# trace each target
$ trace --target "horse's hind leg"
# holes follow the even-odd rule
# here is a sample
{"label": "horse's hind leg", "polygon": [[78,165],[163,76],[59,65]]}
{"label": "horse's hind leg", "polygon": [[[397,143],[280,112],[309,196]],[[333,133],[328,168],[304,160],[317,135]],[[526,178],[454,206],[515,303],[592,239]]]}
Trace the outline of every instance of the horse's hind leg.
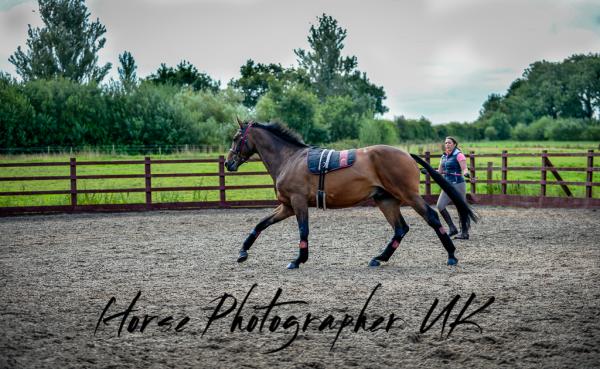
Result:
{"label": "horse's hind leg", "polygon": [[448,258],[447,265],[455,265],[458,261],[455,255],[455,247],[451,239],[442,224],[436,211],[429,206],[422,197],[416,194],[409,203],[426,221],[434,230],[442,243],[448,254]]}
{"label": "horse's hind leg", "polygon": [[388,222],[394,229],[394,235],[381,254],[375,257],[369,262],[369,266],[379,266],[381,261],[387,262],[399,246],[402,239],[407,233],[409,231],[409,227],[406,223],[400,212],[400,205],[399,201],[391,196],[379,194],[374,197],[375,202],[386,218]]}
{"label": "horse's hind leg", "polygon": [[272,214],[264,218],[258,223],[244,242],[242,248],[239,253],[238,262],[242,262],[246,260],[248,256],[248,251],[263,230],[272,225],[289,217],[294,214],[292,208],[281,203],[273,212]]}

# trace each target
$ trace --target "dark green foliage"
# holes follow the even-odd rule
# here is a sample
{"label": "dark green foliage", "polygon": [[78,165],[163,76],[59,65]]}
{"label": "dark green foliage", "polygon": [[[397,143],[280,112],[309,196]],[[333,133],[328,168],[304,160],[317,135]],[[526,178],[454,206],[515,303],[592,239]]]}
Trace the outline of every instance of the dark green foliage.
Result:
{"label": "dark green foliage", "polygon": [[26,81],[41,79],[64,78],[77,82],[100,82],[106,76],[111,66],[110,62],[102,66],[97,66],[98,58],[98,51],[104,46],[106,39],[101,36],[107,31],[98,19],[90,24],[89,18],[90,15],[83,0],[39,0],[39,12],[44,24],[43,28],[28,28],[27,50],[23,51],[20,46],[14,54],[10,56],[9,61],[15,65],[18,74]]}
{"label": "dark green foliage", "polygon": [[37,133],[30,140],[30,146],[51,145],[93,145],[107,140],[110,128],[106,125],[106,101],[97,85],[93,84],[82,85],[70,80],[60,78],[48,81],[42,80],[36,80],[23,85],[23,92],[31,104],[36,113],[34,119],[30,122],[23,122],[23,124],[29,124],[31,131]]}
{"label": "dark green foliage", "polygon": [[518,123],[512,130],[511,135],[512,138],[521,141],[523,141],[531,139],[530,134],[530,133],[527,126],[526,125],[522,123]]}
{"label": "dark green foliage", "polygon": [[473,141],[482,140],[484,137],[484,132],[485,128],[482,124],[478,122],[474,123],[466,123],[453,122],[443,125],[439,125],[433,126],[434,130],[436,131],[438,140],[444,140],[448,136],[452,136],[460,139],[461,140],[468,140]]}
{"label": "dark green foliage", "polygon": [[311,25],[308,38],[308,42],[312,50],[296,49],[294,51],[298,59],[300,67],[307,70],[316,93],[320,100],[324,101],[326,97],[335,94],[339,84],[339,79],[346,75],[349,75],[357,66],[357,59],[355,56],[349,57],[341,57],[341,51],[344,47],[344,40],[347,34],[347,30],[338,26],[337,20],[323,13],[322,17],[318,17],[318,26]]}
{"label": "dark green foliage", "polygon": [[366,146],[378,144],[385,144],[392,145],[398,143],[398,132],[394,122],[386,120],[374,119],[364,119],[361,123],[359,138],[360,146]]}
{"label": "dark green foliage", "polygon": [[544,116],[527,126],[528,139],[535,140],[545,140],[545,129],[552,124],[553,120],[551,117]]}
{"label": "dark green foliage", "polygon": [[301,68],[306,70],[310,79],[311,86],[320,101],[324,102],[329,96],[351,96],[357,100],[358,106],[362,107],[362,112],[385,113],[388,109],[383,105],[383,101],[386,97],[383,88],[372,84],[365,74],[356,69],[358,64],[356,56],[343,57],[341,53],[344,46],[344,41],[347,35],[347,30],[339,26],[337,22],[333,17],[323,14],[318,20],[318,26],[311,25],[309,32],[308,41],[311,50],[298,49],[294,50]]}
{"label": "dark green foliage", "polygon": [[357,70],[344,79],[340,95],[347,94],[353,97],[358,110],[364,114],[371,114],[375,113],[382,114],[386,113],[389,109],[383,105],[383,101],[386,99],[386,95],[383,86],[377,86],[369,81],[366,73]]}
{"label": "dark green foliage", "polygon": [[402,116],[395,118],[395,122],[398,132],[400,142],[406,141],[425,140],[432,140],[438,138],[436,133],[430,121],[423,117],[418,120],[408,119]]}
{"label": "dark green foliage", "polygon": [[483,124],[484,128],[484,135],[486,139],[493,140],[504,140],[510,138],[511,127],[508,116],[505,114],[500,112],[496,112],[489,117]]}
{"label": "dark green foliage", "polygon": [[580,104],[582,111],[581,111],[583,118],[590,119],[596,114],[600,115],[600,56],[597,54],[591,54],[587,55],[574,55],[567,59],[564,63],[565,74],[568,75],[567,86],[568,91],[573,91]]}
{"label": "dark green foliage", "polygon": [[589,122],[585,127],[582,133],[581,139],[586,140],[596,141],[600,141],[600,122],[596,120]]}
{"label": "dark green foliage", "polygon": [[588,55],[574,55],[562,62],[551,62],[543,61],[532,63],[525,71],[522,78],[513,82],[505,96],[491,95],[484,104],[481,113],[480,119],[487,120],[495,111],[506,114],[512,127],[519,123],[530,124],[541,117],[548,116],[554,119],[561,118],[584,118],[589,119],[600,114],[600,55],[596,54]]}
{"label": "dark green foliage", "polygon": [[320,126],[326,128],[329,133],[329,141],[339,141],[345,139],[354,139],[358,138],[360,121],[361,117],[355,106],[353,99],[349,96],[331,96],[326,99],[324,103],[319,106],[317,117],[317,121]]}
{"label": "dark green foliage", "polygon": [[334,18],[324,14],[318,20],[318,26],[311,26],[308,39],[311,50],[295,49],[300,69],[290,68],[286,69],[277,64],[266,65],[249,60],[240,69],[241,78],[230,81],[230,86],[244,94],[244,105],[251,109],[255,108],[259,119],[281,121],[300,132],[307,142],[315,143],[358,138],[360,122],[363,118],[373,117],[375,113],[385,113],[388,109],[382,103],[386,97],[383,88],[372,84],[366,75],[357,69],[357,57],[345,57],[341,55],[347,31],[339,26]]}
{"label": "dark green foliage", "polygon": [[7,74],[0,73],[0,147],[23,147],[29,145],[29,141],[32,136],[31,127],[22,123],[24,122],[32,122],[35,113],[33,108],[26,97],[22,92],[21,86],[14,81]]}
{"label": "dark green foliage", "polygon": [[582,135],[586,127],[585,126],[582,120],[569,118],[564,119],[555,119],[551,124],[547,125],[544,132],[545,138],[552,140],[574,141],[582,139]]}
{"label": "dark green foliage", "polygon": [[122,89],[102,88],[95,84],[79,84],[66,79],[40,80],[19,84],[4,75],[0,79],[0,147],[78,146],[115,145],[158,145],[207,144],[214,145],[227,143],[235,130],[234,117],[247,118],[247,112],[241,103],[242,97],[229,89],[215,93],[206,90],[198,92],[173,86],[144,83],[128,92]]}
{"label": "dark green foliage", "polygon": [[258,119],[262,121],[276,121],[283,122],[296,131],[301,135],[304,141],[310,144],[316,144],[328,141],[326,128],[321,126],[316,122],[316,118],[319,102],[315,94],[308,90],[303,85],[297,84],[284,86],[278,85],[272,86],[271,90],[259,99],[256,108],[256,114]]}
{"label": "dark green foliage", "polygon": [[123,52],[125,53],[119,55],[119,61],[121,65],[118,69],[119,77],[121,84],[125,91],[131,91],[136,87],[137,83],[137,77],[136,72],[137,66],[133,57],[131,53],[127,51]]}
{"label": "dark green foliage", "polygon": [[219,92],[220,82],[214,80],[207,74],[199,72],[196,67],[187,61],[184,60],[178,64],[176,68],[168,67],[163,62],[160,66],[156,73],[151,75],[146,79],[149,81],[158,84],[168,84],[176,86],[190,87],[196,91],[205,90],[215,92]]}
{"label": "dark green foliage", "polygon": [[285,69],[279,64],[268,64],[256,63],[250,58],[240,69],[241,77],[237,80],[232,80],[229,85],[242,92],[244,96],[243,104],[249,108],[255,108],[259,98],[265,94],[269,89],[271,84],[276,83],[284,83],[286,82],[303,84],[309,87],[309,82],[308,77],[304,71],[291,68]]}

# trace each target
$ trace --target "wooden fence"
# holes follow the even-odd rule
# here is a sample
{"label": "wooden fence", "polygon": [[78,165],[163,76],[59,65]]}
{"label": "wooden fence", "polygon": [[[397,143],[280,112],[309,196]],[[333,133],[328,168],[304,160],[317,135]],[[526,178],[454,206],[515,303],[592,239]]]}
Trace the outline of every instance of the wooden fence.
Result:
{"label": "wooden fence", "polygon": [[[226,172],[224,166],[225,158],[221,156],[215,159],[195,159],[155,160],[147,157],[143,160],[109,161],[90,161],[78,162],[74,157],[68,162],[19,163],[1,163],[0,168],[12,168],[62,166],[68,166],[70,171],[69,176],[54,176],[0,177],[0,196],[65,195],[70,195],[70,205],[0,207],[0,216],[29,213],[116,211],[132,211],[178,209],[222,208],[245,207],[268,207],[276,205],[276,200],[248,200],[232,201],[227,199],[227,190],[239,190],[273,188],[273,183],[254,185],[226,185],[225,177],[230,176],[252,176],[269,174],[265,172]],[[600,171],[600,167],[594,167],[594,157],[600,155],[591,150],[586,153],[565,153],[511,154],[504,150],[501,154],[477,154],[470,152],[467,156],[470,175],[468,194],[469,201],[484,205],[545,207],[600,208],[600,198],[593,198],[593,187],[600,186],[600,182],[594,182],[593,173]],[[84,205],[78,204],[78,195],[101,193],[137,193],[145,193],[145,202],[132,204],[106,204]],[[153,202],[152,194],[163,191],[219,191],[219,201],[172,202]],[[70,190],[16,191],[2,191],[2,183],[21,181],[51,181],[62,180],[70,182]],[[132,179],[143,178],[146,186],[137,188],[97,189],[78,189],[78,180],[101,179]],[[95,165],[143,165],[144,174],[137,174],[78,175],[77,167]],[[153,166],[163,164],[192,164],[194,163],[218,163],[218,171],[210,173],[153,173]],[[175,178],[178,177],[218,177],[219,182],[218,186],[197,186],[155,187],[152,183],[152,178]],[[587,167],[554,167],[549,157],[587,157]],[[538,196],[511,195],[508,190],[508,185],[540,185],[540,192]],[[520,167],[516,166],[509,167],[509,158],[517,157],[539,157],[539,166]],[[532,171],[540,173],[540,180],[508,180],[508,171]],[[584,182],[564,181],[559,173],[568,171],[585,172],[586,178]],[[421,183],[425,185],[424,198],[431,203],[435,202],[438,195],[432,194],[432,180],[428,174]],[[547,196],[547,186],[560,186],[565,196]],[[585,186],[585,193],[583,197],[575,197],[568,186]],[[501,158],[501,166],[496,166],[489,160],[484,167],[476,165],[486,158]],[[431,162],[431,154],[427,152],[422,156],[426,161]],[[486,185],[485,193],[476,191],[482,184]],[[492,189],[494,185],[499,185],[500,193],[493,193]],[[493,179],[494,173],[500,171],[500,179]],[[553,176],[555,180],[548,180],[549,174]]]}
{"label": "wooden fence", "polygon": [[[590,150],[586,153],[548,153],[545,149],[540,153],[532,153],[510,154],[504,149],[501,154],[477,154],[472,151],[467,155],[469,173],[471,178],[468,182],[467,197],[470,202],[485,205],[528,207],[595,208],[600,208],[600,198],[593,198],[593,187],[600,186],[600,182],[594,182],[594,172],[600,172],[600,167],[594,167],[594,158],[600,154]],[[557,167],[552,164],[551,158],[568,157],[578,157],[586,159],[586,167]],[[539,195],[533,196],[509,194],[508,185],[539,185],[540,191]],[[540,180],[508,180],[508,171],[535,172],[540,174]],[[509,158],[536,158],[540,162],[540,166],[509,166]],[[585,172],[586,181],[564,181],[559,172]],[[425,186],[425,198],[430,202],[436,201],[437,196],[431,196],[431,179],[426,175]],[[547,196],[547,186],[560,186],[563,196]],[[569,186],[585,187],[585,195],[579,198],[574,196]],[[492,161],[487,161],[485,166],[478,166],[476,162],[480,163],[486,159],[500,158],[501,165],[496,167]],[[486,184],[485,194],[477,191],[478,184]],[[495,193],[491,190],[494,184],[499,184],[501,193]],[[424,159],[429,162],[431,157],[430,152],[425,152]],[[500,172],[500,179],[493,179],[496,172]],[[553,176],[555,180],[549,180],[549,173]],[[485,172],[485,179],[481,176]]]}

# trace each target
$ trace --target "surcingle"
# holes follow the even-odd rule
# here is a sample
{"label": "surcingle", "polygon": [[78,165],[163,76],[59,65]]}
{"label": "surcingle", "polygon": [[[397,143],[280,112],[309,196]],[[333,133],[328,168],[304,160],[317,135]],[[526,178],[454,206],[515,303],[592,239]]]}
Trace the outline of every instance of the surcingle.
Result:
{"label": "surcingle", "polygon": [[316,204],[317,208],[326,209],[326,193],[324,192],[325,180],[325,174],[329,172],[349,167],[353,164],[356,158],[356,149],[339,151],[319,148],[310,148],[307,157],[307,163],[309,171],[313,174],[319,175],[319,183],[316,198]]}
{"label": "surcingle", "polygon": [[308,154],[307,159],[309,171],[314,174],[319,174],[323,171],[326,173],[351,166],[354,162],[356,158],[356,149],[339,151],[319,148],[310,148]]}

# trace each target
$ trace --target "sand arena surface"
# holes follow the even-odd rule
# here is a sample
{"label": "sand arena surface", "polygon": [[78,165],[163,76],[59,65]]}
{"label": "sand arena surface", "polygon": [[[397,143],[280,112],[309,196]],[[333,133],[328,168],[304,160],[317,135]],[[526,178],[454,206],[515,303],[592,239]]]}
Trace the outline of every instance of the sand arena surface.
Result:
{"label": "sand arena surface", "polygon": [[[411,230],[390,262],[376,269],[366,266],[392,236],[391,229],[376,207],[310,212],[310,259],[297,271],[284,268],[296,255],[299,234],[293,217],[264,231],[251,250],[247,262],[237,264],[237,252],[249,231],[270,209],[259,209],[0,217],[0,367],[21,368],[97,367],[232,367],[282,367],[287,368],[372,367],[598,367],[600,363],[600,212],[589,210],[558,210],[476,207],[483,220],[473,228],[470,241],[456,241],[460,268],[447,268],[445,252],[433,231],[410,209],[402,209]],[[472,293],[477,294],[464,315],[468,315],[494,296],[495,302],[469,319],[482,327],[482,333],[474,325],[457,325],[449,338],[441,339],[442,318],[423,334],[418,331],[435,298],[439,300],[434,317],[457,295],[462,296],[450,314],[444,335]],[[354,324],[343,329],[330,351],[341,321],[347,315],[357,320],[370,293],[381,283],[365,310],[368,329],[377,315],[397,318],[388,329],[354,331]],[[263,353],[281,347],[293,337],[294,328],[303,324],[308,313],[323,319],[332,314],[337,328],[319,330],[319,321],[312,321],[287,348],[272,354]],[[117,338],[121,318],[101,323],[95,336],[95,326],[111,296],[116,298],[104,317],[125,311],[139,290],[141,294]],[[225,292],[237,298],[237,308],[205,328]],[[279,287],[282,291],[278,302],[301,301],[305,302],[274,307],[260,332],[260,320],[266,311],[253,309],[271,303]],[[240,313],[243,329],[230,330],[236,311],[253,284],[257,284]],[[159,315],[140,333],[144,315]],[[186,316],[190,318],[181,332],[175,332],[175,326]],[[126,331],[135,316],[140,319],[133,334]],[[234,303],[231,297],[223,300],[222,315]],[[158,320],[172,315],[171,325],[158,326]],[[246,331],[253,315],[257,316],[253,331]]]}

